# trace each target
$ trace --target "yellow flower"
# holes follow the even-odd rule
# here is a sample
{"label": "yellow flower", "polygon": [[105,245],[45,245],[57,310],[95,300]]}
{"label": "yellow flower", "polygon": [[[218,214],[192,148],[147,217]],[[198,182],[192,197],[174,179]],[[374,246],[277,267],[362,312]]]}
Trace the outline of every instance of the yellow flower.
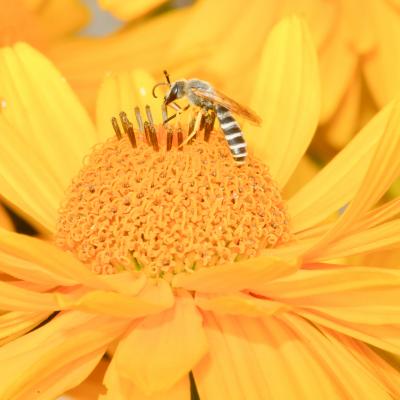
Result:
{"label": "yellow flower", "polygon": [[[84,381],[109,348],[114,347],[112,360],[105,374],[102,399],[189,399],[189,371],[192,371],[201,399],[307,399],[330,398],[389,399],[399,397],[400,375],[375,349],[399,356],[400,272],[395,269],[334,264],[336,258],[399,247],[398,201],[373,208],[400,171],[400,102],[393,102],[380,112],[331,163],[287,201],[286,212],[280,193],[311,140],[318,121],[320,103],[316,56],[307,27],[297,18],[288,18],[274,29],[264,49],[253,104],[265,122],[261,130],[246,128],[250,151],[246,165],[235,168],[219,131],[213,131],[209,142],[204,141],[200,131],[194,143],[164,151],[172,134],[173,143],[180,142],[179,125],[171,130],[146,124],[147,139],[135,129],[125,120],[126,133],[121,140],[111,136],[109,117],[124,109],[133,120],[132,95],[140,106],[151,100],[147,83],[130,92],[135,80],[144,81],[144,71],[108,78],[101,89],[98,104],[99,130],[95,129],[65,81],[46,59],[23,43],[0,51],[0,92],[7,105],[0,113],[0,128],[2,132],[0,168],[2,195],[27,215],[35,225],[55,234],[57,245],[0,229],[0,271],[11,277],[0,283],[0,309],[8,312],[0,316],[1,399],[51,399]],[[205,227],[205,236],[197,235],[198,224]],[[155,245],[162,240],[167,242],[160,253]],[[337,210],[350,202],[345,212],[338,216]],[[92,216],[97,223],[85,229]],[[100,253],[106,260],[103,265],[96,256]],[[206,257],[213,253],[217,265]],[[178,237],[180,242],[167,243],[169,239]],[[31,333],[26,331],[47,320]],[[81,168],[82,157],[90,155]],[[126,198],[126,189],[135,194]],[[131,239],[130,247],[121,247]]]}

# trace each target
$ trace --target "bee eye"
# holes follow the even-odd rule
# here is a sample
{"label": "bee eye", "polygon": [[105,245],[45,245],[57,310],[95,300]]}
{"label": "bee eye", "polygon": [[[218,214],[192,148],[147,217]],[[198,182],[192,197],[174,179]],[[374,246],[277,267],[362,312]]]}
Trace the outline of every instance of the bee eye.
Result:
{"label": "bee eye", "polygon": [[177,85],[174,85],[171,89],[169,93],[165,99],[165,104],[168,104],[177,99],[178,93],[178,89]]}

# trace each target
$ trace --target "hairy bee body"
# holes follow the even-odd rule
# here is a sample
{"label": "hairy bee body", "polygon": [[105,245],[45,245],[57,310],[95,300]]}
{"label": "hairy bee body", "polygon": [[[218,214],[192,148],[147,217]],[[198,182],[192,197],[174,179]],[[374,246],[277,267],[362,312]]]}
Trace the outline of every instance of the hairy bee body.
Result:
{"label": "hairy bee body", "polygon": [[[261,119],[253,112],[222,93],[214,89],[210,83],[197,79],[193,79],[187,80],[183,79],[170,83],[168,72],[164,71],[167,79],[167,84],[170,88],[165,96],[164,101],[165,105],[172,104],[176,110],[180,110],[177,104],[173,103],[176,99],[186,97],[190,104],[198,107],[205,111],[213,110],[218,118],[222,130],[235,162],[238,165],[244,164],[247,154],[247,147],[241,130],[235,118],[233,117],[232,112],[241,116],[258,125],[261,123]],[[153,96],[155,88],[165,83],[159,83],[153,89]]]}
{"label": "hairy bee body", "polygon": [[202,92],[209,93],[212,95],[214,94],[214,90],[212,86],[208,82],[196,79],[191,79],[187,81],[185,89],[186,93],[186,96],[190,103],[194,105],[202,108],[206,110],[212,110],[216,111],[215,108],[215,103],[211,100],[205,98],[198,95],[194,90],[201,90]]}
{"label": "hairy bee body", "polygon": [[166,97],[166,102],[172,98],[180,98],[186,96],[189,102],[193,105],[201,108],[206,111],[211,110],[215,112],[235,162],[238,165],[244,164],[247,155],[246,144],[241,130],[237,122],[228,108],[220,104],[215,100],[217,95],[213,87],[208,82],[196,79],[180,80],[173,83],[169,92]]}

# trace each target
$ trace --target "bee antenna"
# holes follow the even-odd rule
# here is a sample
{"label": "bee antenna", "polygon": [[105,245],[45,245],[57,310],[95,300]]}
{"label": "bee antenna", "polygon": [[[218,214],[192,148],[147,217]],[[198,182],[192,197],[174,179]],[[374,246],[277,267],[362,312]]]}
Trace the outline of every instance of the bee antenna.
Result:
{"label": "bee antenna", "polygon": [[154,85],[154,86],[152,90],[152,94],[154,98],[157,98],[156,93],[155,94],[156,89],[160,86],[169,86],[171,85],[165,82],[161,82]]}
{"label": "bee antenna", "polygon": [[167,81],[170,86],[171,84],[168,72],[165,70],[163,71]]}

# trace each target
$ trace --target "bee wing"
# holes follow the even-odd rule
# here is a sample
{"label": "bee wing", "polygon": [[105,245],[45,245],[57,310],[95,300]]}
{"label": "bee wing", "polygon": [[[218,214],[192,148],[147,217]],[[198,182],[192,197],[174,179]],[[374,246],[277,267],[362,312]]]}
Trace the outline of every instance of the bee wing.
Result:
{"label": "bee wing", "polygon": [[248,108],[240,104],[219,91],[214,90],[214,92],[207,91],[200,88],[192,88],[193,93],[198,96],[211,101],[224,107],[236,114],[243,117],[257,125],[260,125],[262,121],[260,117],[254,112]]}

